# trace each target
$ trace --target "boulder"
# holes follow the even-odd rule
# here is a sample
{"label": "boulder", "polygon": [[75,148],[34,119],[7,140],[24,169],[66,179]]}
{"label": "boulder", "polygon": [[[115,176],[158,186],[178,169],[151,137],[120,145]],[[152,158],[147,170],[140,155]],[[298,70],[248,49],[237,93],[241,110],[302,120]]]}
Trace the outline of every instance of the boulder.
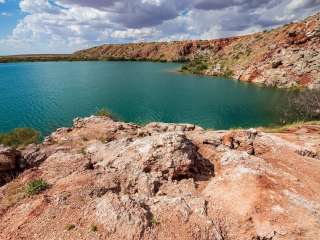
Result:
{"label": "boulder", "polygon": [[18,151],[10,147],[7,147],[3,145],[0,145],[0,172],[4,172],[17,169],[23,169],[25,166],[24,161],[21,161],[21,153]]}
{"label": "boulder", "polygon": [[20,152],[10,147],[7,147],[3,145],[0,145],[0,186],[1,186],[11,180],[14,175],[26,167],[25,161],[23,159]]}
{"label": "boulder", "polygon": [[28,167],[32,167],[37,166],[41,163],[47,158],[47,154],[48,154],[46,150],[41,150],[41,148],[40,146],[35,144],[31,144],[21,151],[21,153],[25,163]]}
{"label": "boulder", "polygon": [[255,154],[254,153],[254,148],[253,146],[255,138],[258,134],[256,130],[254,129],[248,129],[250,130],[242,131],[230,132],[226,134],[222,137],[222,142],[223,144],[231,149],[239,150],[240,151],[244,151],[251,155]]}

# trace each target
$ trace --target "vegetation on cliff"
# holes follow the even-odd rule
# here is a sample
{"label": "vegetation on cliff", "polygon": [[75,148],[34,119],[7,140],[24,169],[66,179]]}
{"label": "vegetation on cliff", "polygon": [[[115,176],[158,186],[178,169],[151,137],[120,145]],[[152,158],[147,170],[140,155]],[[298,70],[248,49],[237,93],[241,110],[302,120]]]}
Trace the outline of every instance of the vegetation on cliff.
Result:
{"label": "vegetation on cliff", "polygon": [[36,143],[38,143],[40,139],[40,133],[33,129],[29,128],[18,128],[6,133],[0,133],[0,144],[2,144],[8,146],[16,147],[21,146],[25,146],[29,144]]}
{"label": "vegetation on cliff", "polygon": [[38,194],[45,190],[49,187],[48,183],[45,180],[41,179],[37,179],[30,182],[26,185],[25,191],[28,196],[30,196]]}
{"label": "vegetation on cliff", "polygon": [[110,117],[112,116],[111,112],[107,109],[106,108],[102,108],[98,110],[95,114],[95,116],[99,116]]}
{"label": "vegetation on cliff", "polygon": [[206,60],[201,58],[197,58],[192,61],[183,65],[181,68],[182,73],[183,72],[187,72],[195,74],[201,74],[206,70],[208,69],[208,64]]}

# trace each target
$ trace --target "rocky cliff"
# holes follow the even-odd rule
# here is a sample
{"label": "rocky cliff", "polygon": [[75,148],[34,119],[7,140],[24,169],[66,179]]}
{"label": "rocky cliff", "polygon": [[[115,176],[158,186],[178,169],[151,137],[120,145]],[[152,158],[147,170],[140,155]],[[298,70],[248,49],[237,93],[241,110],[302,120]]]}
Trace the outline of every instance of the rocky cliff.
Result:
{"label": "rocky cliff", "polygon": [[157,61],[164,62],[180,62],[191,61],[197,58],[197,57],[203,51],[209,54],[209,50],[221,47],[222,48],[239,38],[226,38],[228,39],[210,40],[204,40],[164,42],[139,43],[125,44],[104,45],[77,52],[73,54],[81,59],[114,60]]}
{"label": "rocky cliff", "polygon": [[320,45],[320,13],[301,22],[286,25],[276,29],[243,37],[233,42],[222,49],[214,52],[200,54],[203,60],[207,64],[207,68],[201,71],[203,74],[212,75],[228,75],[241,81],[260,83],[269,86],[289,88],[292,87],[301,87],[306,86],[309,88],[320,88],[320,57],[319,53]]}
{"label": "rocky cliff", "polygon": [[[117,122],[107,117],[90,117],[83,119],[76,119],[72,128],[59,129],[46,139],[42,144],[29,146],[18,150],[0,147],[0,176],[13,171],[12,179],[4,178],[7,183],[0,188],[0,239],[193,239],[256,239],[317,239],[320,235],[320,125],[304,125],[283,130],[277,133],[269,133],[258,129],[226,131],[209,131],[193,125],[152,123],[142,127],[132,124]],[[26,188],[35,180],[40,180],[36,184],[45,183],[35,193]]]}
{"label": "rocky cliff", "polygon": [[297,87],[320,88],[320,13],[319,13],[300,22],[288,24],[282,27],[275,29],[245,36],[224,39],[201,41],[189,41],[162,43],[143,43],[119,45],[105,45],[82,51],[75,53],[76,57],[87,59],[132,60],[173,61],[190,61],[190,63],[183,67],[183,70],[198,74],[217,76],[228,76],[242,81],[260,83],[269,86],[286,88]]}

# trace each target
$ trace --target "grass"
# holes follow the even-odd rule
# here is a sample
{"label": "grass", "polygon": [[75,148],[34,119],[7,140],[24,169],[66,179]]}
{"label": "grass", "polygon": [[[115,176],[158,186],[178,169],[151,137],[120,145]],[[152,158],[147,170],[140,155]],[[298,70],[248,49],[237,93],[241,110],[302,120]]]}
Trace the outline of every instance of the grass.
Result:
{"label": "grass", "polygon": [[47,189],[49,186],[49,185],[45,180],[41,179],[37,179],[32,181],[27,184],[25,190],[26,194],[30,196],[38,194],[43,191]]}
{"label": "grass", "polygon": [[25,197],[24,186],[20,184],[20,183],[16,181],[11,181],[13,182],[8,183],[5,191],[5,195],[3,197],[0,201],[0,205],[5,209],[10,207],[14,205]]}
{"label": "grass", "polygon": [[34,143],[38,143],[40,139],[40,133],[37,131],[33,129],[29,128],[17,128],[7,133],[0,133],[0,144],[1,144],[14,147],[25,146]]}
{"label": "grass", "polygon": [[240,131],[245,129],[242,127],[233,127],[227,130],[232,131]]}
{"label": "grass", "polygon": [[[287,131],[291,129],[301,127],[307,125],[320,125],[320,121],[295,121],[295,122],[279,125],[273,125],[265,127],[257,127],[258,130],[269,133],[282,133]],[[233,127],[227,130],[232,131],[238,131],[245,130],[248,128],[238,127]]]}
{"label": "grass", "polygon": [[272,133],[280,133],[285,132],[293,128],[297,128],[302,126],[305,125],[320,125],[320,121],[297,121],[295,122],[283,125],[267,127],[261,127],[260,129],[265,132]]}

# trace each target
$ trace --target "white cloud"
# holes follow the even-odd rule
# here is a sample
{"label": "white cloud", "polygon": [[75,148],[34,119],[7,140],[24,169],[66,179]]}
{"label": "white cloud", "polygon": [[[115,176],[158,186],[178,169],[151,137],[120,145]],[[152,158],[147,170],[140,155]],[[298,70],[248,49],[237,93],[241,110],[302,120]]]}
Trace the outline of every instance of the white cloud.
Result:
{"label": "white cloud", "polygon": [[144,3],[153,5],[160,6],[163,1],[159,0],[142,0],[143,5]]}
{"label": "white cloud", "polygon": [[320,0],[291,0],[288,5],[287,8],[288,10],[293,11],[298,9],[311,7],[313,6],[320,5]]}
{"label": "white cloud", "polygon": [[20,0],[20,8],[26,15],[17,25],[10,36],[5,39],[0,40],[0,52],[5,54],[14,53],[57,52],[71,52],[75,50],[105,43],[133,42],[141,41],[195,39],[200,38],[204,39],[215,38],[247,33],[278,25],[304,17],[320,10],[320,0],[262,0],[258,1],[244,0],[113,0]]}
{"label": "white cloud", "polygon": [[12,14],[8,12],[3,12],[1,13],[0,14],[2,16],[8,17],[12,16]]}
{"label": "white cloud", "polygon": [[0,4],[6,3],[5,2],[5,0],[0,0]]}
{"label": "white cloud", "polygon": [[46,12],[50,12],[54,9],[53,8],[49,3],[47,0],[21,0],[19,4],[21,11],[28,13],[37,13]]}
{"label": "white cloud", "polygon": [[126,39],[134,39],[138,41],[144,40],[144,38],[154,35],[159,34],[159,31],[155,30],[155,28],[144,28],[140,29],[134,29],[118,30],[114,31],[111,35],[111,37],[117,39],[117,38]]}

